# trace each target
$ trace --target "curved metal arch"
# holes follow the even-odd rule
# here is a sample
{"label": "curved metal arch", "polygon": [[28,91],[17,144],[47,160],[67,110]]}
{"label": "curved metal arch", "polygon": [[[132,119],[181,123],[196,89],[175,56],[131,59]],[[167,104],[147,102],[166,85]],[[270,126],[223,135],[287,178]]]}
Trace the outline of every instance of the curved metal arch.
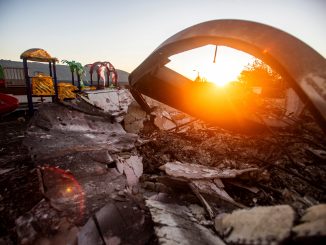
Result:
{"label": "curved metal arch", "polygon": [[[274,69],[286,79],[299,95],[302,101],[306,103],[314,116],[326,133],[326,61],[320,54],[303,42],[288,33],[267,25],[249,21],[239,20],[214,20],[195,25],[184,30],[172,36],[165,41],[148,56],[143,63],[136,68],[129,76],[129,83],[133,89],[182,110],[184,106],[174,98],[183,91],[176,89],[186,85],[190,81],[179,74],[163,66],[170,61],[167,59],[172,55],[209,44],[228,46],[248,53],[259,58]],[[236,116],[244,127],[248,126],[247,115]],[[189,111],[191,115],[202,117],[202,114],[195,111]],[[169,94],[162,96],[163,90],[157,91],[157,87],[164,88]],[[221,119],[217,117],[217,122]]]}
{"label": "curved metal arch", "polygon": [[97,75],[98,84],[99,82],[101,69],[105,69],[107,74],[107,79],[109,83],[111,72],[112,74],[112,82],[114,85],[118,85],[117,84],[118,75],[116,70],[112,64],[108,61],[103,61],[105,62],[99,61],[97,61],[92,64],[88,64],[84,66],[87,67],[89,67],[89,71],[91,79],[91,84],[93,80],[92,77],[95,69]]}
{"label": "curved metal arch", "polygon": [[96,62],[92,63],[94,64],[89,64],[89,69],[90,67],[89,73],[92,74],[94,73],[94,68],[97,72],[97,70],[101,65],[102,67],[102,62],[98,61]]}
{"label": "curved metal arch", "polygon": [[108,79],[109,80],[110,73],[112,72],[112,81],[114,85],[117,85],[118,77],[118,76],[117,72],[115,68],[110,62],[107,61],[103,63],[107,66],[105,67],[107,67]]}

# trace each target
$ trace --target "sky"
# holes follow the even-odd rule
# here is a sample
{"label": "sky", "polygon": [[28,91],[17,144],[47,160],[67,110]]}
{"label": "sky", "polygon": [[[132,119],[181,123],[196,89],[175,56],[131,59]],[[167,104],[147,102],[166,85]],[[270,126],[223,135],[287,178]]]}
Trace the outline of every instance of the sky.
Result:
{"label": "sky", "polygon": [[[83,65],[97,61],[110,61],[116,68],[130,72],[134,70],[155,48],[165,40],[176,33],[188,27],[205,21],[217,19],[239,19],[255,21],[276,27],[297,37],[312,47],[323,56],[326,57],[326,0],[99,0],[95,1],[75,0],[0,0],[0,59],[19,60],[20,53],[31,48],[42,48],[58,59],[75,60],[81,62]],[[187,65],[194,77],[198,68],[194,65]],[[209,52],[212,61],[214,52],[210,46]],[[228,49],[218,49],[223,53],[228,53]],[[239,56],[233,56],[235,60],[243,59]]]}

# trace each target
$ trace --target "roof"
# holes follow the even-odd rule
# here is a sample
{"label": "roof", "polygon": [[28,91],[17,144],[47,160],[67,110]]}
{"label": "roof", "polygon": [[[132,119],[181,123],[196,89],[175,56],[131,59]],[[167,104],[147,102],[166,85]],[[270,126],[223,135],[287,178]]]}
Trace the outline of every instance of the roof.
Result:
{"label": "roof", "polygon": [[54,61],[58,61],[58,59],[54,57],[51,57],[51,56],[48,52],[43,49],[37,48],[31,48],[33,49],[29,49],[22,53],[20,57],[21,59],[25,59],[33,61],[46,62]]}

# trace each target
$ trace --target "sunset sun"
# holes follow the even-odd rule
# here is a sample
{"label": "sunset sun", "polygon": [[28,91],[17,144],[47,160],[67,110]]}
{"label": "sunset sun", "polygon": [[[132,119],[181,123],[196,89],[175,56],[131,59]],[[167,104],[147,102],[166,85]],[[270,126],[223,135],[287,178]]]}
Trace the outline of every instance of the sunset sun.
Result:
{"label": "sunset sun", "polygon": [[221,63],[219,62],[218,64],[214,63],[205,64],[207,65],[201,69],[202,77],[207,79],[208,82],[211,82],[220,87],[222,87],[226,85],[230,82],[236,80],[237,74],[234,73],[234,69],[231,64],[227,63]]}
{"label": "sunset sun", "polygon": [[252,56],[246,53],[230,48],[223,46],[218,46],[215,62],[214,62],[215,45],[208,45],[178,54],[170,57],[171,62],[166,65],[173,70],[194,81],[198,76],[201,80],[213,83],[220,87],[222,87],[233,81],[237,80],[238,76],[245,66],[253,60]]}

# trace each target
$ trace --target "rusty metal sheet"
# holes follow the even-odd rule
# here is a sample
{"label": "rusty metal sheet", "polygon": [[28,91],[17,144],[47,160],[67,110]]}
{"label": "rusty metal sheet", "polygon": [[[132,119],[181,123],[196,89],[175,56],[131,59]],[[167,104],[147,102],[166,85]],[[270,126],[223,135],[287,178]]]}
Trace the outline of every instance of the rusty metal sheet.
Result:
{"label": "rusty metal sheet", "polygon": [[133,94],[138,102],[143,102],[140,94],[144,94],[180,110],[204,120],[212,122],[218,125],[233,129],[242,128],[259,128],[259,122],[254,117],[255,105],[248,101],[244,104],[236,97],[226,96],[220,91],[211,92],[207,93],[207,89],[193,91],[189,90],[189,85],[192,81],[170,69],[164,66],[169,62],[169,57],[179,53],[209,44],[226,46],[246,52],[260,59],[271,67],[287,80],[310,110],[321,127],[326,131],[326,60],[320,54],[303,42],[291,35],[278,29],[259,23],[241,20],[214,20],[192,26],[174,35],[165,41],[146,58],[129,76],[129,81]]}

